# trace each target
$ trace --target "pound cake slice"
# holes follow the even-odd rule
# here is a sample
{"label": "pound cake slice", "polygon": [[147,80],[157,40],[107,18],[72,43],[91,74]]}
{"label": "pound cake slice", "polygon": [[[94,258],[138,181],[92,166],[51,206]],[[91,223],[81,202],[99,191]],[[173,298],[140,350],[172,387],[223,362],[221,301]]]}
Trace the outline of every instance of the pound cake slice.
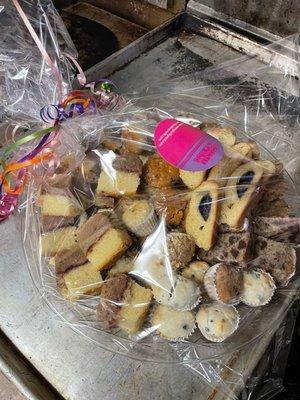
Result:
{"label": "pound cake slice", "polygon": [[222,262],[238,264],[242,264],[246,263],[249,259],[249,255],[251,247],[251,237],[250,232],[241,232],[237,233],[224,233],[218,234],[216,243],[209,251],[200,250],[198,257],[199,258],[211,264]]}
{"label": "pound cake slice", "polygon": [[76,226],[71,226],[62,228],[46,233],[41,236],[41,242],[42,254],[49,257],[54,256],[59,253],[61,253],[67,250],[76,245]]}
{"label": "pound cake slice", "polygon": [[68,299],[72,301],[78,300],[80,298],[85,295],[93,295],[100,294],[101,287],[103,282],[101,275],[97,268],[91,263],[88,262],[84,264],[71,269],[60,275],[60,285],[62,294]]}
{"label": "pound cake slice", "polygon": [[127,275],[121,274],[114,278],[107,280],[102,286],[100,303],[97,309],[97,315],[100,321],[102,321],[106,329],[111,329],[115,327],[118,327],[130,334],[138,332],[142,327],[148,312],[152,298],[152,293],[150,289],[143,288]]}
{"label": "pound cake slice", "polygon": [[209,250],[215,242],[217,226],[217,220],[219,212],[219,188],[217,183],[213,181],[205,181],[192,193],[185,220],[185,228],[186,232],[193,237],[198,247],[199,247],[205,250]]}
{"label": "pound cake slice", "polygon": [[255,240],[254,256],[258,258],[260,268],[270,273],[274,279],[277,284],[281,286],[285,286],[289,283],[290,279],[294,276],[296,267],[296,251],[291,245],[279,242],[259,236]]}
{"label": "pound cake slice", "polygon": [[252,161],[242,165],[232,172],[231,176],[228,180],[225,188],[224,199],[222,202],[219,223],[226,224],[230,227],[238,227],[243,224],[245,216],[247,216],[260,199],[262,191],[258,186],[263,177],[264,171],[261,165],[254,161]]}
{"label": "pound cake slice", "polygon": [[83,210],[80,204],[76,200],[76,199],[64,191],[58,191],[58,188],[56,192],[50,193],[46,193],[39,196],[38,201],[38,205],[40,206],[42,215],[52,216],[71,217],[75,217],[81,214]]}
{"label": "pound cake slice", "polygon": [[96,191],[96,196],[106,195],[115,197],[119,197],[123,195],[132,195],[136,193],[140,182],[140,177],[142,173],[143,164],[139,157],[131,154],[128,154],[120,156],[114,154],[108,159],[103,157],[101,161],[102,167]]}

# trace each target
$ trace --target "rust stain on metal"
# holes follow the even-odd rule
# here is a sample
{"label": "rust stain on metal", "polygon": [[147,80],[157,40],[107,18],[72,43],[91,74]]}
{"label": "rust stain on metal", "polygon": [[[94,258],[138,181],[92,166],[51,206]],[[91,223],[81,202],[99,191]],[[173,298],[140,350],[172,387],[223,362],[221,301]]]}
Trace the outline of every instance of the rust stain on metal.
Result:
{"label": "rust stain on metal", "polygon": [[124,19],[107,11],[106,11],[87,3],[81,2],[66,8],[66,11],[70,12],[73,14],[90,19],[101,24],[107,28],[114,33],[118,40],[119,44],[121,48],[125,47],[146,33],[148,30],[141,26]]}

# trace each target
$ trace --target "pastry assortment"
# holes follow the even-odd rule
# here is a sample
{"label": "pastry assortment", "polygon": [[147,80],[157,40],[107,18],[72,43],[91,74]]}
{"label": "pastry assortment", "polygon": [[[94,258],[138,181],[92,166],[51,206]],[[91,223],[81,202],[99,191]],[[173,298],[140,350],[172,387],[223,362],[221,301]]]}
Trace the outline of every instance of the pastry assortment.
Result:
{"label": "pastry assortment", "polygon": [[[296,253],[292,244],[300,231],[300,219],[289,215],[289,208],[283,197],[288,186],[282,177],[282,164],[260,159],[259,146],[253,141],[239,142],[233,129],[211,122],[205,122],[200,126],[224,145],[224,155],[221,161],[208,171],[193,172],[181,170],[170,165],[154,152],[150,136],[145,136],[142,129],[136,131],[128,125],[119,131],[119,138],[107,138],[95,151],[91,151],[72,176],[65,177],[69,188],[63,188],[63,175],[59,171],[54,179],[41,189],[37,203],[39,208],[42,252],[55,276],[61,295],[70,301],[84,301],[86,296],[100,296],[95,314],[100,327],[113,332],[117,329],[130,336],[147,329],[168,340],[186,340],[197,332],[211,342],[222,342],[239,329],[239,304],[249,307],[264,306],[271,301],[277,287],[286,286],[296,272]],[[143,268],[143,275],[135,271],[137,257]]]}

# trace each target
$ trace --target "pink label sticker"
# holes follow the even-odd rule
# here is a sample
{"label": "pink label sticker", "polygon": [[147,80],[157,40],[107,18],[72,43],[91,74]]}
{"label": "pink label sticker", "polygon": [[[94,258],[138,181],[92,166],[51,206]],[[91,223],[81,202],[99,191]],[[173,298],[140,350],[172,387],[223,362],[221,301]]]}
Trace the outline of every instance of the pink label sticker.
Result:
{"label": "pink label sticker", "polygon": [[197,171],[206,170],[217,164],[223,156],[224,152],[222,145],[219,141],[205,132],[175,119],[166,119],[158,123],[154,133],[154,140],[156,148],[159,154],[170,164],[181,169],[189,171]]}

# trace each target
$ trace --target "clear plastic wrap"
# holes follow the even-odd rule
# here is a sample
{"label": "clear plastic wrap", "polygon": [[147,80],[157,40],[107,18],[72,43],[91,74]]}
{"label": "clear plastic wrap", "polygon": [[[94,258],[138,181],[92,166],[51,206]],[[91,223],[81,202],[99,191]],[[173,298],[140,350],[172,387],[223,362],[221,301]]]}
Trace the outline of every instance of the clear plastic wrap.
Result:
{"label": "clear plastic wrap", "polygon": [[[53,165],[54,174],[33,174],[28,187],[28,197],[24,227],[24,245],[30,273],[39,293],[57,315],[73,329],[99,346],[140,360],[184,364],[222,394],[234,399],[244,384],[245,375],[232,362],[241,354],[255,350],[255,346],[274,334],[299,293],[299,277],[296,270],[296,248],[299,242],[299,202],[297,162],[299,155],[299,87],[294,66],[298,66],[297,40],[292,38],[289,45],[293,47],[292,66],[283,74],[277,59],[270,58],[268,65],[257,68],[256,58],[243,57],[193,75],[155,84],[135,96],[135,100],[118,111],[83,115],[69,119],[62,124],[63,138],[56,148],[59,165]],[[171,118],[189,124],[216,138],[223,146],[224,156],[211,170],[192,172],[179,169],[170,165],[157,154],[153,136],[158,123]],[[22,44],[30,56],[24,65],[35,66],[31,80],[20,81],[20,94],[15,90],[14,79],[9,79],[5,86],[13,95],[6,94],[3,99],[11,99],[11,104],[1,102],[2,113],[8,121],[10,111],[18,110],[14,118],[31,124],[44,104],[57,104],[56,83],[49,69],[41,69],[41,56],[28,39]],[[45,88],[36,80],[42,72]],[[40,16],[31,20],[42,28]],[[24,32],[17,32],[14,36],[18,43]],[[17,62],[15,74],[19,75],[21,63]],[[70,77],[66,67],[66,89]],[[268,86],[271,78],[278,86]],[[27,111],[28,97],[32,103]]]}

